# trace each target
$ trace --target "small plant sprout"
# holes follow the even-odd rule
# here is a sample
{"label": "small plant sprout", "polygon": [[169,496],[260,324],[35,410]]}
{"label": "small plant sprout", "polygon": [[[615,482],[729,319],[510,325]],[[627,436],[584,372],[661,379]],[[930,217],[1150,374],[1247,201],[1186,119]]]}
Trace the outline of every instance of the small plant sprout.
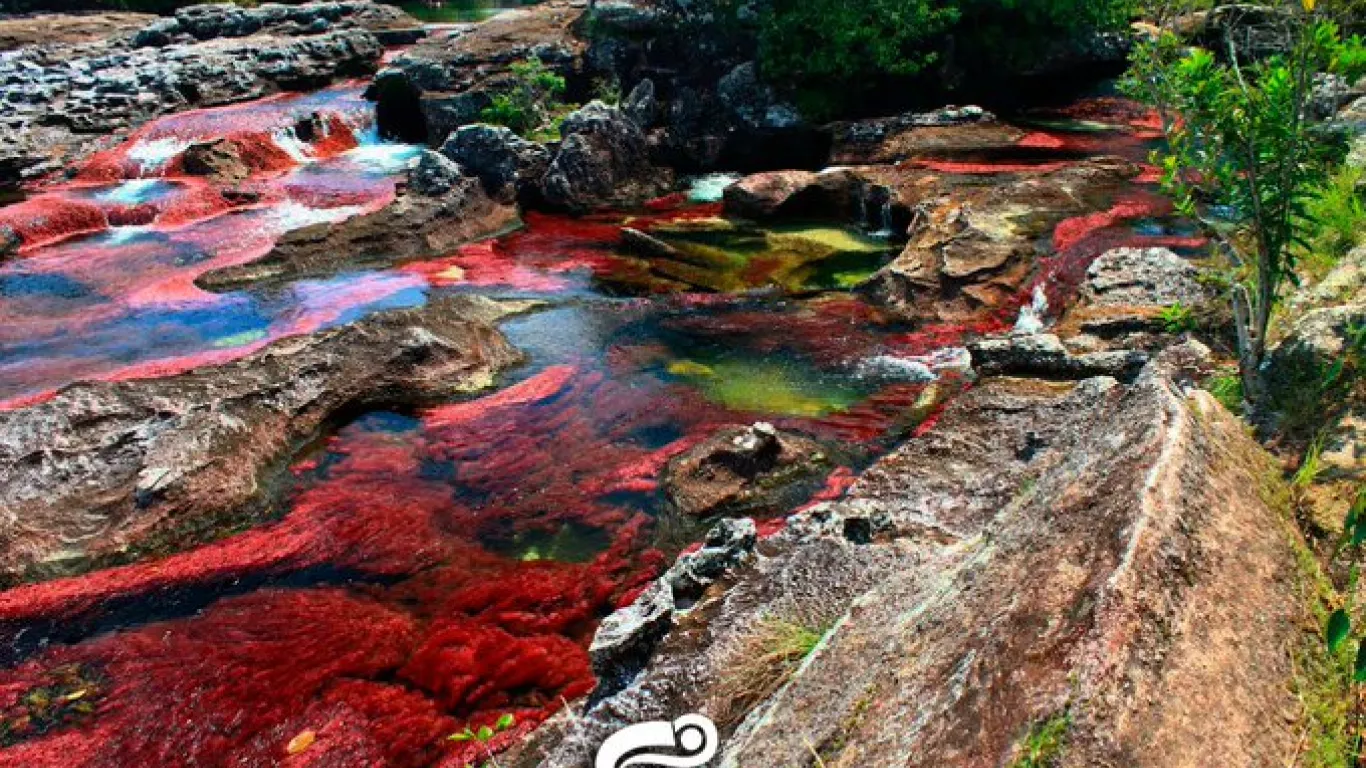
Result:
{"label": "small plant sprout", "polygon": [[1193,310],[1178,302],[1160,310],[1159,317],[1163,328],[1166,332],[1174,335],[1192,331],[1198,327]]}
{"label": "small plant sprout", "polygon": [[[459,743],[467,743],[472,742],[478,744],[487,757],[489,762],[483,765],[499,768],[497,761],[493,754],[490,743],[497,734],[507,731],[514,727],[516,723],[514,715],[510,713],[505,713],[497,719],[492,726],[486,725],[480,726],[477,730],[468,727],[447,737],[448,741]],[[471,764],[465,768],[474,768]]]}

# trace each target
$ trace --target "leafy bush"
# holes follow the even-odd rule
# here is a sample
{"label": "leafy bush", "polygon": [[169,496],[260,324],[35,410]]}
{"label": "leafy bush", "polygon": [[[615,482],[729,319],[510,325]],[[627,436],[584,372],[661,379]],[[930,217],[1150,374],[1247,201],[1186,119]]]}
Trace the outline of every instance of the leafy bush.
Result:
{"label": "leafy bush", "polygon": [[768,81],[789,85],[809,111],[828,112],[892,81],[906,81],[922,76],[949,57],[970,72],[995,72],[1024,66],[1060,38],[1084,30],[1113,26],[1127,19],[1130,0],[911,0],[775,0],[761,13],[759,37],[761,66]]}
{"label": "leafy bush", "polygon": [[514,63],[511,68],[514,81],[510,90],[494,96],[491,104],[481,112],[480,118],[483,122],[508,127],[520,135],[528,137],[543,135],[557,118],[562,119],[565,106],[560,100],[566,90],[566,80],[534,56],[521,62]]}
{"label": "leafy bush", "polygon": [[1307,276],[1312,279],[1320,279],[1347,254],[1366,231],[1366,206],[1356,188],[1366,175],[1361,169],[1343,166],[1327,179],[1326,183],[1312,191],[1306,202],[1305,215],[1310,227],[1309,234],[1301,248],[1303,252],[1301,256]]}
{"label": "leafy bush", "polygon": [[[1163,172],[1163,188],[1173,196],[1181,213],[1202,221],[1219,242],[1229,268],[1240,365],[1245,393],[1253,403],[1263,400],[1258,373],[1266,353],[1266,337],[1272,313],[1284,284],[1298,282],[1298,259],[1313,227],[1305,202],[1329,174],[1323,151],[1307,118],[1313,75],[1328,68],[1351,44],[1342,44],[1335,24],[1317,21],[1308,12],[1297,17],[1295,46],[1292,53],[1252,64],[1220,60],[1208,50],[1187,48],[1171,30],[1137,49],[1125,88],[1130,93],[1156,106],[1161,114],[1169,148],[1153,157]],[[1312,0],[1304,0],[1305,9],[1313,9]]]}

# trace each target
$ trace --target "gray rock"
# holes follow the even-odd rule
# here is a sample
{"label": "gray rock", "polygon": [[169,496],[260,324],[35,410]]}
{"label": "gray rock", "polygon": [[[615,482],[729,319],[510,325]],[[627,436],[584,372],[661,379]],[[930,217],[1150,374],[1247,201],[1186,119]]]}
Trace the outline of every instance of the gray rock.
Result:
{"label": "gray rock", "polygon": [[544,145],[521,138],[506,127],[479,124],[461,127],[448,137],[441,147],[441,153],[459,163],[466,172],[480,179],[488,193],[496,199],[507,201],[515,200],[522,191],[533,188],[544,175],[550,164],[550,152]]}
{"label": "gray rock", "polygon": [[1150,358],[1146,353],[1132,350],[1116,350],[1075,355],[1069,352],[1057,336],[1050,334],[1033,334],[990,338],[970,342],[968,348],[973,360],[974,368],[984,375],[1020,375],[1062,379],[1083,379],[1098,376],[1109,376],[1122,380],[1133,380]]}
{"label": "gray rock", "polygon": [[648,129],[653,126],[657,118],[658,108],[654,81],[648,78],[643,80],[634,87],[621,104],[621,108],[627,117],[643,129]]}
{"label": "gray rock", "polygon": [[1165,307],[1180,303],[1188,307],[1209,300],[1209,291],[1197,281],[1198,271],[1192,264],[1167,248],[1118,248],[1104,253],[1094,261],[1087,271],[1087,278],[1081,289],[1082,299],[1095,306]]}
{"label": "gray rock", "polygon": [[566,117],[562,129],[563,141],[541,184],[542,195],[549,205],[577,212],[587,212],[599,207],[639,203],[666,190],[672,179],[669,173],[650,164],[648,144],[642,130],[619,109],[595,101]]}
{"label": "gray rock", "polygon": [[772,88],[759,79],[756,65],[751,61],[738,66],[718,82],[717,91],[721,101],[734,117],[750,128],[779,129],[795,128],[804,122],[797,109],[791,105],[778,100]]}
{"label": "gray rock", "polygon": [[460,166],[444,154],[430,150],[424,150],[408,177],[409,191],[421,195],[435,197],[445,195],[462,183],[464,177]]}

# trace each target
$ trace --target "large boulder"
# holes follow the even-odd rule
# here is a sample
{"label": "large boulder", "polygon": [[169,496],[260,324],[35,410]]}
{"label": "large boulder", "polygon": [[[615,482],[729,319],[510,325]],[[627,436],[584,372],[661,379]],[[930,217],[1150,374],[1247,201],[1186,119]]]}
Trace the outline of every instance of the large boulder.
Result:
{"label": "large boulder", "polygon": [[458,163],[468,173],[480,179],[489,195],[502,202],[511,202],[534,191],[551,164],[551,152],[545,145],[518,137],[510,128],[483,124],[463,126],[450,135],[440,148],[441,153]]}
{"label": "large boulder", "polygon": [[1195,264],[1167,248],[1124,248],[1111,249],[1098,257],[1089,267],[1075,303],[1067,309],[1058,327],[1059,334],[1066,336],[1083,335],[1089,342],[1097,345],[1121,340],[1146,346],[1162,343],[1158,336],[1173,331],[1164,319],[1164,311],[1178,306],[1195,315],[1207,312],[1216,298],[1214,292],[1199,280],[1199,273]]}
{"label": "large boulder", "polygon": [[542,196],[549,205],[575,212],[587,212],[599,207],[635,205],[660,194],[671,187],[672,175],[668,170],[651,166],[649,149],[644,132],[618,108],[595,101],[566,117],[561,130],[563,140],[541,183]]}
{"label": "large boulder", "polygon": [[270,252],[258,260],[205,273],[195,281],[203,289],[219,291],[234,290],[252,284],[286,281],[307,277],[323,277],[358,268],[382,268],[407,261],[450,253],[462,244],[499,234],[519,224],[517,206],[492,200],[477,179],[463,174],[457,163],[434,151],[426,150],[410,171],[406,189],[382,209],[334,223],[319,223],[293,230],[281,237]]}
{"label": "large boulder", "polygon": [[[518,768],[584,766],[606,736],[627,724],[701,711],[719,721],[719,765],[773,768],[818,763],[835,768],[902,765],[1015,765],[1031,737],[1048,727],[1058,745],[1040,757],[1060,766],[1272,765],[1268,757],[1292,754],[1300,738],[1300,706],[1291,688],[1294,649],[1321,639],[1304,636],[1292,543],[1262,495],[1276,469],[1235,419],[1204,393],[1185,394],[1157,366],[1128,388],[1105,378],[1065,385],[1002,379],[987,380],[951,405],[935,430],[880,461],[839,502],[801,514],[704,596],[661,640],[625,688],[549,724],[500,763]],[[804,655],[763,657],[785,625],[815,635],[820,641]],[[863,544],[842,531],[870,527],[875,534]]]}
{"label": "large boulder", "polygon": [[[904,251],[859,289],[877,303],[907,318],[951,322],[965,322],[1001,307],[1022,293],[1046,249],[1046,237],[1066,220],[1087,216],[1100,217],[1108,195],[1138,172],[1134,165],[1117,159],[1096,159],[1047,172],[1003,179],[989,186],[944,174],[870,168],[863,173],[895,191],[897,203],[915,211],[914,224]],[[1061,241],[1063,248],[1076,245],[1071,236]]]}
{"label": "large boulder", "polygon": [[819,444],[801,436],[777,431],[771,424],[761,422],[745,428],[728,428],[671,461],[664,473],[663,486],[667,497],[678,512],[693,517],[707,517],[780,511],[791,501],[792,492],[815,479],[818,483],[828,472],[828,461]]}
{"label": "large boulder", "polygon": [[145,546],[165,548],[200,543],[176,538],[212,529],[214,517],[240,511],[270,483],[267,477],[301,443],[345,409],[469,391],[489,385],[495,373],[521,357],[490,324],[507,311],[489,300],[447,297],[417,309],[381,314],[357,323],[281,341],[239,361],[159,379],[74,384],[39,405],[0,413],[0,578],[1,582],[35,579],[83,570]]}

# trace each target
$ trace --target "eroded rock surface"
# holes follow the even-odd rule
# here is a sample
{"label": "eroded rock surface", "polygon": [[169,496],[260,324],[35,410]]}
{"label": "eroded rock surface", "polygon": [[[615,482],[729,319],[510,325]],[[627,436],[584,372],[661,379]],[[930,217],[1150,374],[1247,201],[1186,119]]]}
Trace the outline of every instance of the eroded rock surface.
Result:
{"label": "eroded rock surface", "polygon": [[[756,557],[737,563],[691,609],[671,612],[671,628],[627,685],[571,719],[561,716],[503,763],[511,765],[585,766],[603,737],[626,724],[700,710],[722,722],[720,765],[758,768],[811,764],[813,751],[825,766],[1010,765],[1031,728],[1048,721],[1064,723],[1065,745],[1055,760],[1062,766],[1278,765],[1298,740],[1286,645],[1296,640],[1294,566],[1287,535],[1258,492],[1273,467],[1236,421],[1203,393],[1188,394],[1171,382],[1177,372],[1155,363],[1130,387],[1104,377],[1067,385],[1015,379],[990,379],[951,405],[936,429],[876,464],[844,499],[794,517],[785,531],[758,544]],[[733,678],[755,664],[753,638],[767,616],[814,626],[826,636],[808,657],[737,708]],[[856,544],[845,531],[870,531],[869,544]]]}
{"label": "eroded rock surface", "polygon": [[[1018,295],[1034,272],[1043,245],[1039,242],[1067,218],[1103,211],[1104,194],[1138,173],[1136,167],[1122,160],[1100,159],[1071,165],[1055,171],[1010,180],[996,177],[984,184],[949,180],[937,175],[882,170],[882,181],[897,192],[897,202],[915,211],[910,240],[903,252],[860,289],[880,304],[909,318],[959,322],[976,317]],[[877,169],[867,169],[877,179]]]}
{"label": "eroded rock surface", "polygon": [[780,502],[794,485],[823,476],[827,460],[819,444],[799,435],[779,432],[770,424],[762,422],[748,427],[726,429],[672,461],[666,470],[664,483],[666,495],[681,514],[697,517],[708,517],[723,514],[751,514],[764,511],[779,511],[786,506]]}
{"label": "eroded rock surface", "polygon": [[[361,12],[388,15],[369,3],[320,3],[293,7],[267,6],[248,11],[229,6],[198,6],[182,9],[177,17],[155,21],[138,32],[85,43],[28,46],[0,58],[0,99],[6,107],[0,130],[0,186],[11,186],[72,164],[97,146],[101,137],[137,126],[153,118],[185,109],[236,103],[280,92],[317,88],[339,79],[365,76],[375,71],[384,47],[358,18]],[[283,15],[281,23],[242,22],[252,14]],[[239,21],[228,23],[224,13]]]}
{"label": "eroded rock surface", "polygon": [[320,223],[293,230],[281,237],[269,254],[257,261],[206,273],[196,283],[207,290],[224,291],[250,284],[332,275],[348,269],[389,266],[405,261],[449,253],[462,244],[499,234],[519,223],[517,206],[491,199],[478,179],[464,175],[455,163],[438,152],[426,150],[410,172],[407,187],[394,201],[376,212],[356,216],[337,223]]}
{"label": "eroded rock surface", "polygon": [[563,139],[540,184],[542,198],[551,206],[581,213],[602,207],[622,205],[637,205],[668,190],[673,182],[672,170],[652,166],[644,132],[618,108],[596,101],[567,116],[561,130]]}
{"label": "eroded rock surface", "polygon": [[490,324],[509,310],[491,300],[444,297],[423,308],[381,314],[355,324],[282,341],[237,362],[162,379],[74,384],[40,404],[0,414],[0,580],[10,583],[84,569],[137,547],[176,546],[213,518],[247,504],[260,493],[267,474],[325,422],[345,409],[464,392],[489,385],[495,373],[521,357]]}

